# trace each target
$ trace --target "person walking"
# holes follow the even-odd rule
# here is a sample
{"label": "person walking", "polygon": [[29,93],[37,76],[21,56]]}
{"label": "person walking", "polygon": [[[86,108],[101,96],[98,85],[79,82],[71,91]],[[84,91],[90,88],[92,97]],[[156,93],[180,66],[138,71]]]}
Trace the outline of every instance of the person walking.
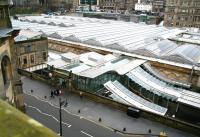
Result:
{"label": "person walking", "polygon": [[54,93],[51,89],[51,98],[54,98]]}
{"label": "person walking", "polygon": [[67,107],[68,105],[67,97],[65,101],[64,107]]}

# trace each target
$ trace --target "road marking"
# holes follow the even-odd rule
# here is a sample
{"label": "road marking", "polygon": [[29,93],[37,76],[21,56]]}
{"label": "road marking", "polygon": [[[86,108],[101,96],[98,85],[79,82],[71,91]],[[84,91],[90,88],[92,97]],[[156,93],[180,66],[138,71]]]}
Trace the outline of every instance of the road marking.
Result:
{"label": "road marking", "polygon": [[[52,106],[56,108],[60,108],[53,103],[47,100],[45,100],[35,95],[30,94],[30,93],[25,92],[23,93],[29,96],[31,96],[35,98],[40,101],[45,102]],[[74,114],[64,108],[61,109],[68,113],[74,116],[80,117],[79,116],[79,115]]]}
{"label": "road marking", "polygon": [[[59,107],[55,105],[55,104],[47,100],[41,99],[43,98],[36,96],[38,95],[33,95],[27,92],[24,92],[24,94],[35,98],[36,99],[40,101],[45,102],[52,106],[56,108],[60,108]],[[103,127],[111,131],[115,131],[116,129],[113,128],[102,124],[96,122],[90,119],[88,119],[84,117],[83,117],[80,119],[84,119],[91,122],[95,124]],[[63,110],[69,114],[71,114],[72,115],[80,118],[80,117],[80,115],[75,114],[64,108],[61,109]],[[125,135],[123,133],[119,132],[120,134]],[[118,131],[120,131],[119,129]]]}
{"label": "road marking", "polygon": [[[60,121],[53,116],[49,114],[43,112],[39,109],[33,106],[27,105],[25,102],[25,106],[36,110],[40,113],[49,117],[52,117],[55,121],[60,122]],[[67,126],[68,128],[72,126],[71,125],[67,123],[63,122],[62,123],[62,124]]]}
{"label": "road marking", "polygon": [[82,130],[81,129],[81,133],[82,133],[90,137],[94,137],[93,136],[87,133]]}

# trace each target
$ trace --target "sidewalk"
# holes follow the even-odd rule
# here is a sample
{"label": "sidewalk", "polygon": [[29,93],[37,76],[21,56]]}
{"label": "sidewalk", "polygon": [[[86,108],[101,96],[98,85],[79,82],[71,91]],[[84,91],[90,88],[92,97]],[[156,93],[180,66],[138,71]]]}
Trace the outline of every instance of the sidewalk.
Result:
{"label": "sidewalk", "polygon": [[[71,92],[69,92],[65,91],[65,93],[61,98],[68,101],[68,106],[64,108],[73,114],[80,115],[80,117],[82,117],[95,122],[98,123],[105,125],[107,127],[111,127],[111,128],[123,131],[123,128],[126,128],[126,132],[131,133],[148,133],[148,130],[151,129],[152,134],[159,134],[161,130],[162,131],[164,130],[169,136],[170,137],[196,137],[188,133],[175,129],[172,128],[159,123],[155,122],[142,118],[137,119],[127,116],[126,113],[111,107],[98,103],[92,101],[84,97],[81,99],[78,95]],[[22,77],[23,85],[23,91],[29,93],[44,99],[44,96],[47,96],[46,100],[48,100],[54,104],[58,104],[58,100],[60,98],[55,96],[55,98],[54,99],[50,98],[50,91],[56,88],[54,88],[40,81],[38,81],[32,80],[26,77]],[[99,118],[101,118],[102,122],[99,122]],[[34,91],[31,93],[31,89]],[[78,113],[78,110],[80,110],[80,113]]]}

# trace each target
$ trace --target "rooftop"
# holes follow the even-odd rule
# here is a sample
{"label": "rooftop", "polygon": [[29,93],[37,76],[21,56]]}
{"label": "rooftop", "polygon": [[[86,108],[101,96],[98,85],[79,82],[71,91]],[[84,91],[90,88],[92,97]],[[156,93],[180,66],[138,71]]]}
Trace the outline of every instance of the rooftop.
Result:
{"label": "rooftop", "polygon": [[[133,57],[117,56],[111,54],[103,55],[99,54],[95,52],[91,52],[85,53],[79,55],[80,63],[78,62],[74,62],[72,63],[61,58],[61,57],[63,54],[63,53],[56,53],[51,51],[49,51],[49,61],[46,63],[51,66],[54,65],[55,68],[57,68],[68,71],[73,71],[71,72],[77,75],[90,78],[94,78],[103,74],[110,71],[114,71],[118,73],[119,75],[123,75],[127,73],[133,69],[146,62],[146,60],[131,58]],[[94,57],[93,56],[97,57],[98,58],[90,59]],[[68,55],[68,53],[64,53],[65,54]],[[98,62],[99,58],[101,60]]]}
{"label": "rooftop", "polygon": [[[187,46],[170,41],[168,39],[175,37],[184,33],[188,33],[187,29],[172,28],[168,28],[160,26],[153,25],[137,24],[130,22],[113,21],[109,20],[99,19],[95,19],[79,17],[63,16],[57,16],[49,18],[45,18],[45,16],[27,16],[25,17],[21,17],[19,21],[13,20],[12,22],[14,27],[21,27],[21,29],[28,29],[36,31],[41,32],[51,38],[68,42],[70,41],[82,44],[85,46],[90,46],[94,48],[106,50],[114,52],[119,52],[126,55],[136,57],[147,60],[157,61],[163,63],[184,67],[191,68],[193,63],[198,63],[200,60],[200,53],[199,55],[200,48],[193,39],[194,45],[188,44]],[[190,56],[193,54],[191,49],[197,50],[197,53],[194,58]],[[180,57],[178,58],[171,56],[172,52],[176,56]],[[66,25],[65,27],[58,25],[62,23]],[[190,51],[189,54],[183,51]],[[179,53],[175,52],[179,49]],[[180,54],[184,56],[179,56]],[[198,32],[195,33],[199,34]]]}
{"label": "rooftop", "polygon": [[36,32],[29,30],[21,30],[18,36],[16,38],[15,36],[15,41],[18,42],[19,41],[23,41],[37,39],[42,37],[42,33],[40,32]]}

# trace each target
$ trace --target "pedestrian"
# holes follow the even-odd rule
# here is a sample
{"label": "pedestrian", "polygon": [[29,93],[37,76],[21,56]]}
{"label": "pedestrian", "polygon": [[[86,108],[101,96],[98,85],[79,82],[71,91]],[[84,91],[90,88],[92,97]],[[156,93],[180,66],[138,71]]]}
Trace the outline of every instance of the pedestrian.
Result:
{"label": "pedestrian", "polygon": [[54,93],[51,89],[51,98],[54,98]]}
{"label": "pedestrian", "polygon": [[59,90],[57,88],[54,92],[54,95],[58,96],[59,92]]}
{"label": "pedestrian", "polygon": [[67,97],[65,101],[64,107],[67,107],[68,104]]}
{"label": "pedestrian", "polygon": [[81,100],[83,97],[83,93],[81,92],[79,93]]}
{"label": "pedestrian", "polygon": [[63,94],[62,93],[61,89],[60,91],[59,89],[59,95]]}

